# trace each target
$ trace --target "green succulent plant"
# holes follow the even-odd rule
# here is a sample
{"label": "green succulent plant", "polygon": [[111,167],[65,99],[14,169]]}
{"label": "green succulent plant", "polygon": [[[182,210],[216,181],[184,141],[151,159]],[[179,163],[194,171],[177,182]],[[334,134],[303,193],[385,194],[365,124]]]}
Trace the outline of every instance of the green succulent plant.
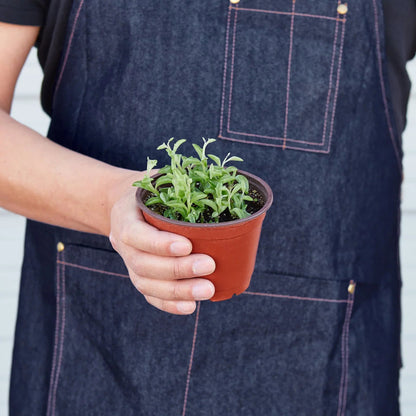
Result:
{"label": "green succulent plant", "polygon": [[241,219],[250,215],[247,211],[247,202],[254,200],[249,194],[249,183],[246,177],[240,174],[235,166],[225,166],[230,162],[240,162],[244,160],[239,157],[227,155],[223,160],[212,154],[206,154],[207,146],[216,140],[203,138],[203,145],[192,144],[197,156],[188,157],[178,153],[178,149],[186,140],[182,139],[175,142],[172,137],[168,142],[159,146],[157,150],[165,150],[170,158],[170,163],[159,170],[160,176],[156,179],[150,178],[150,171],[157,166],[157,160],[147,159],[147,173],[142,180],[136,181],[133,185],[148,190],[148,196],[144,203],[150,208],[159,212],[167,218],[193,223],[214,222],[219,222],[221,217],[225,214],[232,219]]}

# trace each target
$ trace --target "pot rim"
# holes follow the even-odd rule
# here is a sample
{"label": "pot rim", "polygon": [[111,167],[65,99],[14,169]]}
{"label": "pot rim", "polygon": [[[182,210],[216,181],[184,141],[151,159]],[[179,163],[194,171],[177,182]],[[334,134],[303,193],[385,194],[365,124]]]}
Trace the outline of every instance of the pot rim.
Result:
{"label": "pot rim", "polygon": [[[164,222],[183,227],[200,228],[219,228],[230,227],[251,221],[266,213],[266,212],[270,207],[273,201],[273,193],[268,183],[259,177],[249,172],[238,170],[237,173],[246,176],[249,181],[250,185],[254,186],[265,198],[265,205],[258,211],[246,218],[216,223],[193,223],[167,218],[153,211],[144,204],[142,200],[142,195],[147,191],[142,188],[138,188],[136,192],[136,201],[138,204],[141,211],[154,218]],[[162,175],[162,174],[157,173],[151,176],[152,178],[156,178]]]}

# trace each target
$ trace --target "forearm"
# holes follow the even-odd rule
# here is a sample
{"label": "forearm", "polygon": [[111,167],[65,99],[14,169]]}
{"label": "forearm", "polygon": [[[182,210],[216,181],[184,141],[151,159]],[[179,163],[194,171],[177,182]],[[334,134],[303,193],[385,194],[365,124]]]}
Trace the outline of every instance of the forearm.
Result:
{"label": "forearm", "polygon": [[62,147],[15,121],[4,111],[0,111],[0,205],[7,209],[32,219],[77,230],[108,235],[110,228],[110,212],[113,205],[120,195],[128,190],[132,182],[138,178],[138,172],[117,168]]}

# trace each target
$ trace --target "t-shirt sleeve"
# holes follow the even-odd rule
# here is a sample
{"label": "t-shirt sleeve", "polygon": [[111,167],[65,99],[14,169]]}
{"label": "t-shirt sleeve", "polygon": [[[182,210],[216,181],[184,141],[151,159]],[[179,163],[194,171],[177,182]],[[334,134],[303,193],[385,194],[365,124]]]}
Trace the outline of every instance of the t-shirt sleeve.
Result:
{"label": "t-shirt sleeve", "polygon": [[42,26],[45,20],[49,0],[0,0],[0,22],[24,25]]}

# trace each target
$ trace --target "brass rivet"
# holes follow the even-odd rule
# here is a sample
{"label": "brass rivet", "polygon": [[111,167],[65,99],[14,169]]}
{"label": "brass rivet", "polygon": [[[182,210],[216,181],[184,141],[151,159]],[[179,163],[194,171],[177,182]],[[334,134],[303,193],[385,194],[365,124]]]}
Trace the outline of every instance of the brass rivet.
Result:
{"label": "brass rivet", "polygon": [[340,4],[339,4],[337,8],[337,12],[342,15],[345,15],[348,11],[348,7],[347,3],[342,3]]}
{"label": "brass rivet", "polygon": [[355,282],[351,282],[348,287],[348,293],[353,294],[354,294],[355,290],[356,284]]}
{"label": "brass rivet", "polygon": [[57,251],[60,252],[64,251],[65,247],[63,243],[62,242],[58,242],[57,247]]}
{"label": "brass rivet", "polygon": [[229,1],[233,4],[236,4],[240,2],[240,0],[231,0]]}

